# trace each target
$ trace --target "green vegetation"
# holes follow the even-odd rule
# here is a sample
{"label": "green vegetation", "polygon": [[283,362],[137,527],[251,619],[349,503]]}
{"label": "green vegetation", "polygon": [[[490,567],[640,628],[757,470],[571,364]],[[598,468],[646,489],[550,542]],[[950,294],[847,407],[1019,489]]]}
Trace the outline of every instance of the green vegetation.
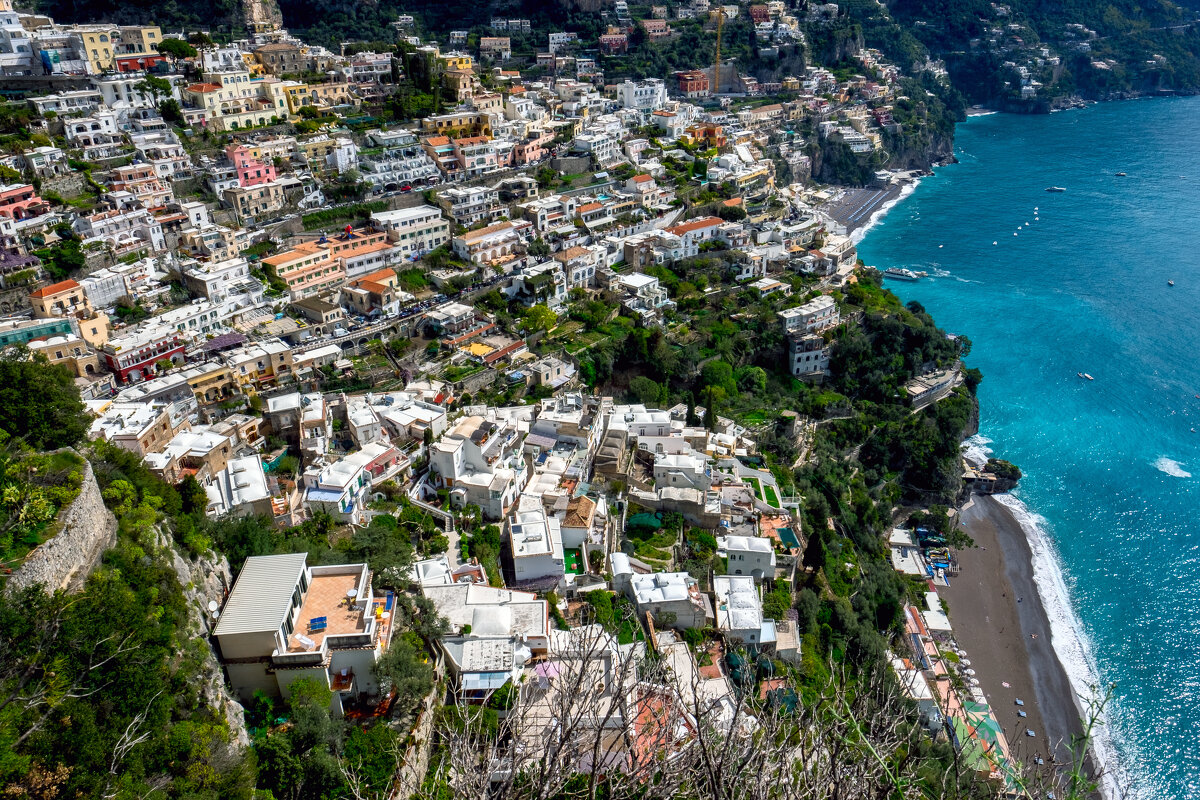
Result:
{"label": "green vegetation", "polygon": [[71,446],[81,441],[87,433],[89,422],[71,371],[63,365],[50,365],[44,355],[32,356],[23,348],[7,348],[0,355],[0,431],[4,440],[18,440],[32,449],[43,450]]}
{"label": "green vegetation", "polygon": [[86,264],[86,257],[82,251],[81,240],[65,222],[55,227],[55,233],[60,237],[56,244],[33,252],[41,261],[44,269],[55,281],[63,280],[80,272]]}
{"label": "green vegetation", "polygon": [[57,513],[77,496],[83,477],[83,460],[73,452],[39,453],[9,441],[7,433],[0,432],[0,563],[7,567],[16,566],[25,554],[53,536],[57,531],[55,520]]}
{"label": "green vegetation", "polygon": [[312,230],[331,226],[335,224],[357,220],[366,220],[372,213],[387,210],[387,201],[373,201],[366,203],[362,203],[327,209],[307,214],[302,217],[302,224],[305,230]]}

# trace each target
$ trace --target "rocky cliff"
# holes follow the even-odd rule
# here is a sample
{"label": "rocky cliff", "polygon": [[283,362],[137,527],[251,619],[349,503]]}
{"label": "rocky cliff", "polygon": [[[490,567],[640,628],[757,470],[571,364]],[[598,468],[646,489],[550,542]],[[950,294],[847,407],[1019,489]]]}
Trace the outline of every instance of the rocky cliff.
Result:
{"label": "rocky cliff", "polygon": [[42,583],[49,594],[61,588],[69,592],[79,591],[89,575],[98,563],[104,551],[116,543],[117,521],[105,505],[90,463],[85,462],[83,478],[77,498],[60,513],[58,519],[59,533],[32,552],[21,567],[9,578],[7,585],[15,590]]}
{"label": "rocky cliff", "polygon": [[191,638],[205,641],[204,662],[198,678],[200,684],[197,688],[201,699],[206,705],[223,715],[230,730],[230,745],[240,749],[249,746],[250,742],[244,719],[243,707],[227,690],[222,669],[208,634],[215,623],[208,609],[211,602],[221,605],[232,583],[231,569],[226,558],[211,553],[191,560],[181,554],[168,533],[160,533],[159,544],[170,559],[191,611],[188,634]]}

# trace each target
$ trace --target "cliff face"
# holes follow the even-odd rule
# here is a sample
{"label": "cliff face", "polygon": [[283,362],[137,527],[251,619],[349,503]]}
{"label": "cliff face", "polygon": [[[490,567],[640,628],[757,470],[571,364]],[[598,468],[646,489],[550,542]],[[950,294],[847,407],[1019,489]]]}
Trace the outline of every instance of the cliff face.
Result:
{"label": "cliff face", "polygon": [[276,29],[283,26],[283,16],[276,0],[244,0],[242,9],[243,19],[248,30],[255,31]]}
{"label": "cliff face", "polygon": [[226,688],[223,671],[212,644],[208,640],[208,633],[215,622],[208,611],[209,603],[214,602],[220,605],[233,582],[230,567],[225,557],[208,554],[193,560],[182,555],[168,534],[162,533],[158,541],[172,562],[173,568],[187,598],[191,611],[188,634],[192,639],[204,641],[205,655],[197,687],[201,700],[208,706],[224,716],[230,732],[230,745],[240,750],[249,746],[250,740],[244,721],[243,706],[229,694]]}
{"label": "cliff face", "polygon": [[31,553],[23,565],[10,576],[8,586],[15,589],[21,589],[34,584],[42,583],[49,594],[61,588],[70,593],[79,591],[105,551],[117,542],[117,521],[105,505],[90,463],[85,462],[83,478],[77,498],[59,514],[60,532]]}

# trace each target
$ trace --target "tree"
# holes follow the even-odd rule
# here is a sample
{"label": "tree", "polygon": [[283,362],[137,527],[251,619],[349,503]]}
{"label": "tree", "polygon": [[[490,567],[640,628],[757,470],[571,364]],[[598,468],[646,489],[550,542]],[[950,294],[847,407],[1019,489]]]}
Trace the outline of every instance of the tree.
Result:
{"label": "tree", "polygon": [[210,47],[215,44],[212,38],[206,33],[197,31],[190,34],[187,39],[188,43],[198,48],[203,47]]}
{"label": "tree", "polygon": [[655,381],[649,378],[642,376],[634,377],[630,382],[630,392],[638,401],[644,405],[652,406],[658,403],[661,391],[661,386]]}
{"label": "tree", "polygon": [[524,322],[526,329],[530,332],[538,332],[548,330],[556,324],[558,319],[557,314],[544,304],[536,304],[527,311],[524,317]]}
{"label": "tree", "polygon": [[191,58],[197,56],[198,50],[183,39],[173,38],[164,38],[155,48],[170,60],[174,69],[180,59]]}
{"label": "tree", "polygon": [[22,438],[34,449],[50,449],[71,446],[82,440],[87,433],[89,422],[71,371],[63,365],[52,365],[41,353],[31,358],[24,348],[9,348],[0,355],[0,430],[14,438]]}
{"label": "tree", "polygon": [[81,271],[86,265],[86,257],[82,250],[80,239],[67,229],[58,235],[63,237],[51,247],[34,251],[34,255],[38,257],[47,273],[57,280],[63,280]]}
{"label": "tree", "polygon": [[424,652],[420,637],[410,631],[393,641],[389,649],[374,666],[375,675],[379,679],[382,693],[386,693],[393,690],[397,693],[397,704],[403,709],[409,709],[415,706],[416,702],[427,694],[432,687],[434,678],[433,671]]}
{"label": "tree", "polygon": [[182,502],[182,508],[185,513],[204,513],[208,503],[208,497],[204,488],[193,475],[187,475],[177,486]]}
{"label": "tree", "polygon": [[304,105],[299,108],[298,115],[304,119],[311,120],[316,119],[322,116],[321,112],[316,107],[308,105]]}
{"label": "tree", "polygon": [[161,101],[159,108],[160,113],[165,121],[171,123],[183,123],[182,111],[178,102],[172,98]]}
{"label": "tree", "polygon": [[145,78],[134,85],[134,90],[142,97],[149,96],[154,107],[158,108],[161,100],[170,97],[172,89],[170,81],[160,77],[148,74]]}
{"label": "tree", "polygon": [[544,258],[550,254],[550,247],[542,238],[538,237],[531,241],[527,247],[528,254],[535,257]]}

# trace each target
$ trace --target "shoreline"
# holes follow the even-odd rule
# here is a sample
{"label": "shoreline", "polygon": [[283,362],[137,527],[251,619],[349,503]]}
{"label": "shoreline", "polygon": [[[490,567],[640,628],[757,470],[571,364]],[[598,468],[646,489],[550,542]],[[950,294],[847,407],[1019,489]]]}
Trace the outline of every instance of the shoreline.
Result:
{"label": "shoreline", "polygon": [[[1030,764],[1033,756],[1053,756],[1059,763],[1069,763],[1071,737],[1082,732],[1079,708],[1065,670],[1052,647],[1050,623],[1033,580],[1032,555],[1023,530],[1009,511],[992,497],[977,496],[961,510],[960,522],[976,542],[976,547],[957,553],[963,571],[938,593],[945,599],[957,642],[966,651],[979,676],[981,685],[1009,740],[1014,756]],[[1025,729],[1034,730],[1036,737],[1024,736]],[[1026,718],[1018,717],[1018,708],[1028,714]],[[1018,707],[1015,700],[1021,699],[1025,705]]]}
{"label": "shoreline", "polygon": [[876,208],[871,211],[866,220],[859,225],[849,229],[847,233],[855,245],[859,244],[873,228],[881,222],[891,210],[916,191],[921,178],[915,178],[903,184],[898,192],[891,195]]}
{"label": "shoreline", "polygon": [[[1049,614],[1046,607],[1057,599],[1045,597],[1035,554],[1041,543],[1035,543],[1013,507],[1020,503],[1013,497],[974,496],[960,512],[960,522],[976,543],[976,547],[957,553],[963,571],[938,593],[945,599],[958,645],[967,652],[994,713],[1004,729],[1015,758],[1042,775],[1052,762],[1068,766],[1072,760],[1071,742],[1084,731],[1085,703],[1062,655],[1063,633],[1051,620],[1065,611],[1054,607]],[[1095,731],[1085,767],[1089,771],[1108,760]],[[1112,796],[1108,786],[1111,776],[1101,784],[1101,796]],[[1035,766],[1036,756],[1045,759],[1046,767]],[[1033,730],[1035,737],[1025,736],[1025,729]],[[1023,708],[1015,705],[1018,698],[1024,702]],[[1026,711],[1027,717],[1019,717],[1018,710]]]}

